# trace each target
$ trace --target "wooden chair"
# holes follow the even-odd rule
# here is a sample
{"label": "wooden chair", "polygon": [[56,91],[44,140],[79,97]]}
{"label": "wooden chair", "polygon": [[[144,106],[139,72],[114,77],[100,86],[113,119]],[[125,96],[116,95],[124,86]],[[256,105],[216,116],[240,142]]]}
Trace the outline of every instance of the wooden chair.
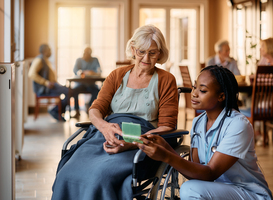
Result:
{"label": "wooden chair", "polygon": [[126,66],[131,65],[131,61],[130,60],[126,60],[124,61],[117,61],[116,64],[116,68],[123,66]]}
{"label": "wooden chair", "polygon": [[[191,94],[189,93],[184,93],[185,99],[185,118],[184,127],[186,130],[186,125],[187,121],[194,119],[192,118],[188,118],[188,114],[191,113],[193,113],[194,117],[195,117],[202,113],[202,111],[194,110],[191,105]],[[188,68],[188,66],[179,66],[183,82],[183,87],[187,87],[192,88],[192,83],[190,75]]]}
{"label": "wooden chair", "polygon": [[263,135],[263,144],[264,148],[268,143],[268,134],[266,130],[267,121],[272,121],[273,119],[273,66],[258,66],[257,69],[254,80],[254,83],[252,93],[252,97],[251,114],[248,118],[254,128],[254,123],[255,121],[259,121],[263,122],[263,126],[264,130]]}
{"label": "wooden chair", "polygon": [[39,107],[41,106],[58,105],[58,108],[59,120],[61,120],[62,108],[60,96],[37,96],[35,93],[35,103],[36,101],[35,110],[34,120],[36,120],[38,116],[39,112]]}

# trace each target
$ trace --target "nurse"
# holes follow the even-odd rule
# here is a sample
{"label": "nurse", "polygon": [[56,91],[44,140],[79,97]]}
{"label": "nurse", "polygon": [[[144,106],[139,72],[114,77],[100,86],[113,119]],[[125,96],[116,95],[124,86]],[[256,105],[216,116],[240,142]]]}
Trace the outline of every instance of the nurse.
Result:
{"label": "nurse", "polygon": [[191,160],[189,161],[182,158],[176,153],[162,137],[155,135],[147,134],[140,137],[144,144],[136,143],[147,155],[153,159],[165,162],[172,166],[182,174],[189,179],[180,187],[180,198],[187,199],[262,199],[268,200],[272,199],[272,194],[262,173],[257,164],[257,158],[255,153],[254,134],[252,126],[245,116],[240,113],[237,105],[238,89],[238,85],[233,73],[223,67],[213,66],[208,66],[202,70],[194,84],[191,94],[192,107],[197,110],[205,110],[205,112],[193,120],[193,126],[191,132]]}

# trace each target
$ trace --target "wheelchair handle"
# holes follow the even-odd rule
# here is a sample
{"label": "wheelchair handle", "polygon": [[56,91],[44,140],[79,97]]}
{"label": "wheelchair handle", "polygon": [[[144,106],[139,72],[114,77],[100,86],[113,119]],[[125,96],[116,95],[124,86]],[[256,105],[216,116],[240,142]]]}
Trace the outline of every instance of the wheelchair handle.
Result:
{"label": "wheelchair handle", "polygon": [[179,94],[180,93],[191,93],[192,89],[193,88],[185,87],[178,87]]}

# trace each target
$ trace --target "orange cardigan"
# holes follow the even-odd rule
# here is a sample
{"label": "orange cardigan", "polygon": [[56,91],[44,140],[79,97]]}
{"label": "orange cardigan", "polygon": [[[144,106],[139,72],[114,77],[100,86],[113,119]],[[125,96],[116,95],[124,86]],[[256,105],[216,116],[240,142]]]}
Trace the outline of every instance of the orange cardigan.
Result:
{"label": "orange cardigan", "polygon": [[[177,86],[175,78],[172,74],[162,69],[155,67],[155,69],[158,74],[158,79],[159,109],[158,122],[158,126],[167,126],[173,128],[175,128],[177,124],[178,106],[178,99]],[[96,100],[93,103],[90,109],[98,109],[104,117],[111,113],[110,105],[113,97],[115,93],[119,87],[125,74],[135,66],[130,64],[129,66],[121,67],[114,70],[109,75],[105,80]]]}

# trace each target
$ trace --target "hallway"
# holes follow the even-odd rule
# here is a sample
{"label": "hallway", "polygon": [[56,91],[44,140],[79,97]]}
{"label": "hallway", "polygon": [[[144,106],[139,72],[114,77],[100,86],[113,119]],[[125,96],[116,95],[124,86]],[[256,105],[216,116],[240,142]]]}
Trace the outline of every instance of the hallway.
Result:
{"label": "hallway", "polygon": [[[16,189],[16,200],[51,200],[51,189],[55,176],[57,165],[60,159],[62,145],[67,138],[78,129],[73,125],[78,121],[74,119],[68,120],[64,123],[58,122],[51,118],[49,114],[45,114],[40,114],[37,120],[35,122],[33,115],[30,115],[25,126],[25,137],[22,158],[20,161],[16,161],[16,181],[15,185]],[[258,146],[256,148],[258,159],[271,191],[273,190],[273,153],[272,142],[269,147],[265,148]],[[178,128],[182,128],[183,116],[183,110],[180,110]],[[81,113],[80,121],[88,121],[87,115],[83,110]],[[189,144],[189,137],[186,136],[185,143]],[[188,130],[191,126],[190,121],[187,125]]]}

